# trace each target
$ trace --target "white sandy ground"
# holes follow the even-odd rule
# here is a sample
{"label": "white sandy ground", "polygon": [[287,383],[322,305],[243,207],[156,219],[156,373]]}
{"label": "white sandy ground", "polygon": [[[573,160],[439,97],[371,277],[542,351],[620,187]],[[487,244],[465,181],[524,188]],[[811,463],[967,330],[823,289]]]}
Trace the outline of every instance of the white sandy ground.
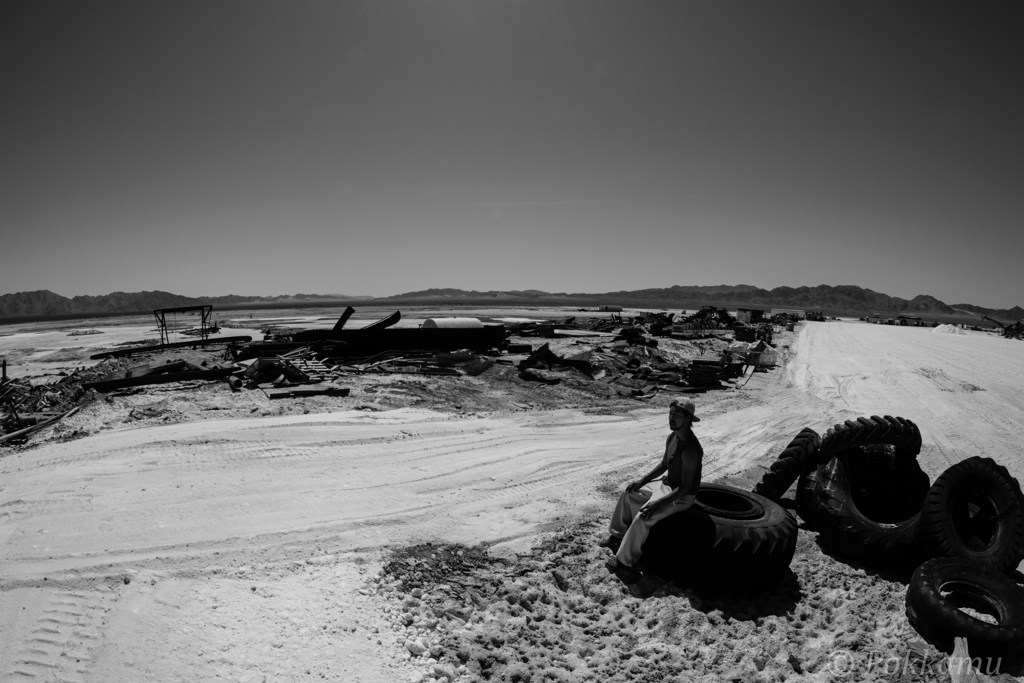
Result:
{"label": "white sandy ground", "polygon": [[[159,331],[153,324],[140,324],[135,320],[128,320],[127,324],[107,325],[102,324],[70,325],[65,329],[48,329],[41,323],[31,323],[16,327],[17,331],[0,335],[0,357],[6,358],[8,363],[8,374],[13,377],[28,377],[40,379],[82,364],[93,365],[96,361],[83,361],[87,356],[121,348],[124,343],[152,338],[154,344],[159,344]],[[258,329],[244,328],[221,328],[219,332],[208,336],[212,339],[249,335],[255,340],[260,340],[264,337]],[[69,335],[72,330],[95,330],[98,334],[78,335]],[[172,335],[171,342],[188,341],[192,338],[181,335]]]}
{"label": "white sandy ground", "polygon": [[[395,641],[384,598],[367,589],[388,548],[425,541],[493,544],[492,553],[524,552],[539,535],[570,522],[607,516],[610,498],[598,488],[610,478],[624,482],[650,467],[668,427],[662,410],[639,409],[630,415],[602,416],[568,410],[462,417],[412,409],[208,421],[100,433],[77,441],[49,444],[0,457],[0,681],[175,681],[406,680],[418,667]],[[753,484],[774,456],[805,425],[819,430],[862,414],[900,415],[916,421],[925,439],[919,462],[933,479],[951,464],[974,455],[990,456],[1024,480],[1020,434],[1024,431],[1024,344],[983,334],[943,335],[930,330],[844,323],[803,324],[782,370],[754,375],[739,391],[698,397],[699,433],[707,453],[703,477]],[[88,421],[88,408],[68,420]],[[96,336],[67,338],[78,346]]]}

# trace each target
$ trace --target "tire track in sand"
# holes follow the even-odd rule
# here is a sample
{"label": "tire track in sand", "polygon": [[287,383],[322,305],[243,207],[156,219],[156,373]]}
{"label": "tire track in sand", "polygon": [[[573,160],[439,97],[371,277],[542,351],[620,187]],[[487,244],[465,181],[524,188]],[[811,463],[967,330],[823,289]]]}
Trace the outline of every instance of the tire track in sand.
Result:
{"label": "tire track in sand", "polygon": [[12,650],[15,654],[4,679],[11,683],[23,683],[39,681],[57,681],[69,683],[84,683],[94,662],[97,648],[101,644],[106,623],[106,613],[118,596],[112,589],[57,590],[31,625],[30,630]]}

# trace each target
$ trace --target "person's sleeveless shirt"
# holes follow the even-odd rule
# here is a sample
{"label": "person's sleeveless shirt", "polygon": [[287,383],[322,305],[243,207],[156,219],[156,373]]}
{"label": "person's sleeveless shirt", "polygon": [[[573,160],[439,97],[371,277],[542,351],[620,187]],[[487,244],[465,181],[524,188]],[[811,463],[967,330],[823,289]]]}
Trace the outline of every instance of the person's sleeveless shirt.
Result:
{"label": "person's sleeveless shirt", "polygon": [[703,449],[695,434],[691,431],[688,437],[684,440],[679,440],[674,432],[670,434],[666,442],[667,474],[665,481],[671,488],[679,488],[682,482],[682,456],[686,450],[693,449],[699,454],[694,479],[687,488],[685,495],[696,494],[701,481]]}

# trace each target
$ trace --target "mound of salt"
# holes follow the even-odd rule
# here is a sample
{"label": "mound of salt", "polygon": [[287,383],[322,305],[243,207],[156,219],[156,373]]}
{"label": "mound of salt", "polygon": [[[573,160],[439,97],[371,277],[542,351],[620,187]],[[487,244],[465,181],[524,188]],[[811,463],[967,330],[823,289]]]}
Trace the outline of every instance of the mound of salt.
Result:
{"label": "mound of salt", "polygon": [[962,335],[966,334],[961,328],[955,325],[951,324],[943,324],[936,327],[931,331],[934,333],[941,333]]}

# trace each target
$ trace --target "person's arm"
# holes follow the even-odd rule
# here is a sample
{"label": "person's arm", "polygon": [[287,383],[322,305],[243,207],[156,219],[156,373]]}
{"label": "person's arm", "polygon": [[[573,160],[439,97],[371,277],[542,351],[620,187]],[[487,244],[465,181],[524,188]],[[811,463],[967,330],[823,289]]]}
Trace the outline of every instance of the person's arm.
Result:
{"label": "person's arm", "polygon": [[627,484],[626,489],[627,492],[632,492],[644,486],[663,474],[668,469],[664,459],[646,475],[640,479],[629,484]]}
{"label": "person's arm", "polygon": [[684,492],[689,490],[690,484],[694,479],[701,453],[695,450],[687,449],[682,453],[681,481],[680,486],[667,495],[644,505],[640,512],[641,517],[647,518],[684,497]]}

